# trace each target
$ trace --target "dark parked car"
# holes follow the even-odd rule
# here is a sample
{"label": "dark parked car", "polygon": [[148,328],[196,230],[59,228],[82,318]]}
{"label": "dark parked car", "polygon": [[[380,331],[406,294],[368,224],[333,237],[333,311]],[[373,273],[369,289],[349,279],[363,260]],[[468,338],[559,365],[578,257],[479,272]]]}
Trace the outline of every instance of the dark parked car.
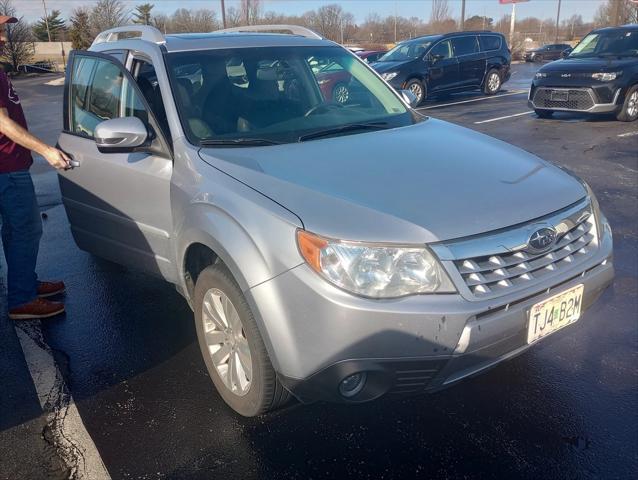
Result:
{"label": "dark parked car", "polygon": [[567,44],[548,44],[535,49],[527,50],[524,58],[526,62],[542,62],[546,60],[555,60],[560,59],[564,52],[568,52],[571,51],[571,46]]}
{"label": "dark parked car", "polygon": [[536,74],[529,93],[529,105],[535,110],[539,117],[546,118],[551,116],[554,111],[569,111],[591,113],[615,113],[618,120],[631,121],[638,119],[638,24],[605,28],[592,31],[580,42],[566,58],[544,65]]}
{"label": "dark parked car", "polygon": [[482,32],[459,32],[440,35],[424,36],[402,42],[379,59],[377,63],[372,64],[373,68],[397,90],[408,89],[415,95],[419,104],[429,96],[440,93],[476,89],[481,89],[488,95],[498,92],[504,82],[510,78],[510,69],[511,55],[503,35],[497,33],[480,31]]}
{"label": "dark parked car", "polygon": [[384,55],[387,53],[387,50],[365,50],[361,51],[358,51],[354,53],[368,63],[373,63],[377,61]]}

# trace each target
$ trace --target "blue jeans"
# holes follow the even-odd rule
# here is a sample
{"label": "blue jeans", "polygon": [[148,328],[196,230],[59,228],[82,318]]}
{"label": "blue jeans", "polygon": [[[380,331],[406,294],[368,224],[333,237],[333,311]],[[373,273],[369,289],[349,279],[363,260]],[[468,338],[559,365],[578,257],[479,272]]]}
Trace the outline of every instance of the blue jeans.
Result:
{"label": "blue jeans", "polygon": [[2,220],[1,236],[5,257],[8,267],[8,309],[30,302],[37,297],[37,277],[35,270],[40,240],[42,232],[42,225],[33,183],[30,173],[26,171],[6,173],[0,173],[0,216]]}

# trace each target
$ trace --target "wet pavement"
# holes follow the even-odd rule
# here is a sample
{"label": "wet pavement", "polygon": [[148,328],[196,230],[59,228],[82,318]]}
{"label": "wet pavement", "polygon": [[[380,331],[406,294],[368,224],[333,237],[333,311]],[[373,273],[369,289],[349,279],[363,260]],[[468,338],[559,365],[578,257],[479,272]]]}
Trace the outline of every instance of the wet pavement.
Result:
{"label": "wet pavement", "polygon": [[[170,284],[99,259],[78,250],[71,237],[54,173],[38,162],[33,171],[40,203],[47,216],[40,258],[40,274],[42,278],[61,277],[68,283],[67,316],[43,323],[42,330],[86,428],[112,478],[465,478],[633,478],[638,471],[638,259],[638,147],[637,124],[621,124],[609,118],[595,119],[560,113],[553,120],[542,120],[527,112],[527,90],[535,65],[518,65],[502,96],[485,100],[474,94],[456,95],[425,104],[423,112],[495,136],[572,170],[590,183],[614,229],[616,277],[614,285],[577,323],[547,339],[514,360],[442,392],[400,400],[384,399],[355,407],[329,404],[298,405],[255,419],[244,419],[231,412],[217,395],[209,379],[196,342],[191,310]],[[19,469],[21,437],[25,439],[22,451],[38,457],[38,436],[26,426],[42,424],[41,411],[10,322],[1,317],[2,375],[0,434],[1,461],[0,478],[14,478]],[[15,81],[33,131],[53,142],[60,124],[62,87],[46,86],[42,78]]]}

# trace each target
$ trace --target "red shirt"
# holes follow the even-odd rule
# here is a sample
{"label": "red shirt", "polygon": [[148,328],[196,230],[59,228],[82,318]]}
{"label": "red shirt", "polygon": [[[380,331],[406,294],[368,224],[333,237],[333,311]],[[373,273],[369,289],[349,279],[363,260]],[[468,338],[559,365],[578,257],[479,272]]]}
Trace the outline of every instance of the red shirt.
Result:
{"label": "red shirt", "polygon": [[[17,144],[0,131],[0,174],[24,170],[28,170],[33,161],[29,150]],[[27,130],[27,125],[23,110],[18,96],[13,87],[11,82],[6,73],[0,71],[0,108],[6,108],[9,118]]]}

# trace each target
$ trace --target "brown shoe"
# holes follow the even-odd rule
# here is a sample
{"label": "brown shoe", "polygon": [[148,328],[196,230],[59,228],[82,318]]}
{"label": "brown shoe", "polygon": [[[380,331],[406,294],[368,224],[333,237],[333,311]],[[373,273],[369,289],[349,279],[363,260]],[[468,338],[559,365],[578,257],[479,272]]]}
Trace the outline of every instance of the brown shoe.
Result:
{"label": "brown shoe", "polygon": [[38,282],[37,291],[37,295],[41,298],[45,298],[61,294],[65,292],[65,284],[61,281],[56,281],[52,282]]}
{"label": "brown shoe", "polygon": [[13,308],[9,310],[9,318],[13,320],[25,320],[49,318],[64,312],[65,308],[63,304],[58,302],[52,302],[48,300],[40,298],[37,298],[29,303]]}

